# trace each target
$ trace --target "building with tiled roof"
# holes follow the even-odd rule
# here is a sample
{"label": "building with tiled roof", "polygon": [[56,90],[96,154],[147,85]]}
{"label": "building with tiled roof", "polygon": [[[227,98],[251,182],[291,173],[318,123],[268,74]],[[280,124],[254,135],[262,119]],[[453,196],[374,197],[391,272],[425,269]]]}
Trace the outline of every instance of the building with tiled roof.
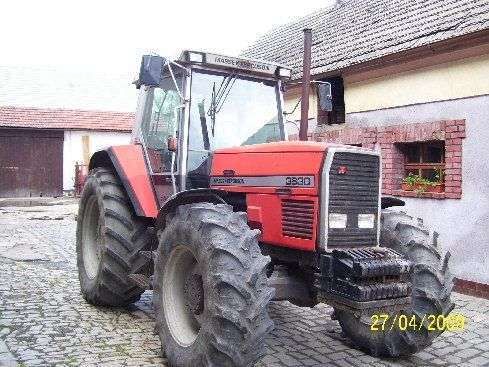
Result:
{"label": "building with tiled roof", "polygon": [[114,75],[98,72],[81,72],[75,68],[71,69],[44,67],[10,66],[0,66],[0,197],[13,196],[56,196],[73,190],[75,182],[75,166],[87,164],[90,156],[97,150],[110,145],[124,144],[129,143],[136,104],[136,89],[130,82],[134,79],[128,74]]}
{"label": "building with tiled roof", "polygon": [[0,106],[0,127],[20,128],[43,129],[80,130],[103,131],[109,131],[130,132],[134,123],[135,116],[133,112],[96,111],[86,110],[62,109],[4,106]]}
{"label": "building with tiled roof", "polygon": [[313,30],[312,64],[311,69],[313,75],[335,72],[383,58],[390,55],[398,54],[462,37],[473,38],[475,33],[489,29],[489,3],[485,0],[412,1],[400,0],[344,0],[331,7],[325,8],[291,23],[276,28],[259,39],[243,52],[243,56],[278,62],[293,67],[296,77],[300,77],[301,71],[303,48],[302,29],[309,27]]}
{"label": "building with tiled roof", "polygon": [[[298,80],[302,75],[303,28],[312,28],[312,78],[330,83],[332,87],[332,107],[330,111],[318,109],[316,93],[312,91],[310,98],[309,122],[311,139],[363,146],[381,150],[383,161],[382,173],[383,193],[405,199],[407,211],[422,218],[440,232],[439,245],[452,252],[451,265],[460,286],[470,284],[476,295],[489,294],[489,201],[489,154],[487,148],[489,140],[489,2],[485,0],[415,0],[342,0],[332,6],[271,30],[246,49],[243,56],[282,63],[293,67],[293,79]],[[300,87],[289,86],[285,94],[286,110],[290,112],[300,96]],[[429,180],[433,185],[417,191],[404,180],[409,174]],[[298,110],[287,119],[299,120]],[[296,134],[294,124],[289,124],[289,133]]]}

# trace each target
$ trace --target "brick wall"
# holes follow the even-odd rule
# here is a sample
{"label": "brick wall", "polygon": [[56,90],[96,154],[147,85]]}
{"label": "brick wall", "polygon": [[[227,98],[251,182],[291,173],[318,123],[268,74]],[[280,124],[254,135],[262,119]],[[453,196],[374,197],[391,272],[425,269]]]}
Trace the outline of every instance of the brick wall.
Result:
{"label": "brick wall", "polygon": [[[446,198],[457,199],[461,198],[462,192],[462,141],[465,137],[465,120],[447,120],[433,122],[376,127],[350,128],[339,130],[334,130],[311,135],[312,140],[338,143],[343,144],[360,145],[367,148],[373,148],[377,145],[381,151],[383,162],[382,172],[383,184],[383,193],[389,195],[436,198],[441,199]],[[400,143],[420,142],[437,140],[445,142],[445,192],[441,193],[406,191],[401,191],[401,183],[404,176],[404,157],[399,148]]]}

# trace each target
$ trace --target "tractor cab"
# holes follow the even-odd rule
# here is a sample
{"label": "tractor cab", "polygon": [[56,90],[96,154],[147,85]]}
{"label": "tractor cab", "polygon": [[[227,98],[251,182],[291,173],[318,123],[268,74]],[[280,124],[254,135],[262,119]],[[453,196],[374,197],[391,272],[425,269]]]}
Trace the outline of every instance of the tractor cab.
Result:
{"label": "tractor cab", "polygon": [[133,136],[134,141],[142,144],[160,203],[176,192],[197,187],[208,187],[211,151],[222,148],[234,147],[287,140],[287,134],[284,125],[282,90],[282,83],[291,77],[291,69],[278,64],[193,51],[184,51],[176,61],[157,56],[143,56],[139,77],[135,83],[140,92]]}

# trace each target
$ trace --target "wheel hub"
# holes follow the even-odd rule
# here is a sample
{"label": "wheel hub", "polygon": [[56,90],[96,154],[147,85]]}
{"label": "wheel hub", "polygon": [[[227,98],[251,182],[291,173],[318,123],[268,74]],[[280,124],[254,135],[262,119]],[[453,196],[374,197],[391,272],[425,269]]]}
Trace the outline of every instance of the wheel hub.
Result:
{"label": "wheel hub", "polygon": [[200,331],[201,326],[200,322],[204,309],[204,294],[202,284],[202,277],[197,271],[197,261],[191,250],[186,245],[179,245],[172,250],[167,261],[163,275],[162,294],[162,303],[166,322],[174,340],[180,345],[185,347],[191,345],[196,339]]}
{"label": "wheel hub", "polygon": [[91,195],[86,202],[86,207],[83,216],[82,239],[82,252],[85,271],[89,279],[94,279],[97,275],[102,255],[103,231],[102,223],[100,221],[100,210],[98,204],[96,195]]}

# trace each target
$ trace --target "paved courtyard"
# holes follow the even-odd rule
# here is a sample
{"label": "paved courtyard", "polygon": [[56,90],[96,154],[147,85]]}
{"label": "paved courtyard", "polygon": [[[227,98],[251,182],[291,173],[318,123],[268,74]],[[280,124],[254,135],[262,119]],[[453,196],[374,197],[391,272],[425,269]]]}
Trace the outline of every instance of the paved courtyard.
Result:
{"label": "paved courtyard", "polygon": [[[15,207],[0,208],[0,366],[165,366],[165,359],[161,357],[158,337],[154,333],[154,319],[151,307],[151,292],[146,292],[138,303],[127,309],[96,308],[84,302],[80,294],[75,259],[75,205],[57,205],[53,206],[23,208]],[[296,307],[287,302],[273,303],[270,311],[277,327],[267,341],[267,355],[258,366],[489,366],[489,301],[455,294],[456,312],[467,316],[466,329],[462,332],[446,332],[429,348],[409,358],[392,360],[374,358],[354,349],[342,336],[338,323],[329,319],[332,309],[326,306],[318,306],[312,309]]]}

